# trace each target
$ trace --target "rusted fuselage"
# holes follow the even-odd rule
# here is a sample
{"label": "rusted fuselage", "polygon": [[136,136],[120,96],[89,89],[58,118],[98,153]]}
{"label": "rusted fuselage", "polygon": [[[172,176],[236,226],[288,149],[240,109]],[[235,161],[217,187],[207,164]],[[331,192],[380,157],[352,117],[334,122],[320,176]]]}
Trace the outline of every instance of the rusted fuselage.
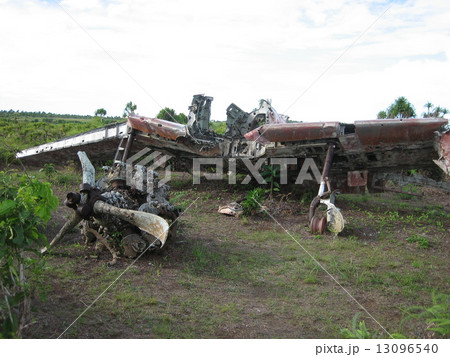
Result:
{"label": "rusted fuselage", "polygon": [[[433,160],[440,160],[441,165],[448,171],[449,163],[449,133],[441,133],[448,120],[440,118],[416,119],[395,119],[358,121],[352,124],[333,122],[270,124],[263,125],[249,132],[239,139],[232,139],[225,136],[212,136],[209,140],[192,137],[187,126],[139,116],[130,116],[128,123],[130,127],[139,131],[138,140],[147,140],[150,145],[161,150],[172,151],[176,156],[189,157],[193,154],[204,156],[231,158],[247,157],[252,159],[276,157],[317,158],[323,162],[328,143],[334,143],[335,147],[332,171],[344,173],[360,170],[399,170],[413,168],[423,168],[434,166]],[[356,174],[349,175],[357,178]]]}
{"label": "rusted fuselage", "polygon": [[[247,114],[235,105],[229,112],[226,135],[220,135],[205,129],[205,121],[209,120],[198,101],[190,107],[189,125],[132,114],[128,118],[127,122],[114,127],[110,126],[25,150],[16,156],[32,163],[52,162],[60,156],[66,160],[71,158],[76,160],[76,151],[85,150],[92,159],[112,159],[116,153],[114,149],[122,140],[133,140],[130,156],[146,147],[160,151],[179,159],[188,161],[195,157],[225,158],[243,158],[254,160],[261,158],[295,158],[299,159],[314,158],[319,166],[323,165],[329,143],[334,145],[334,151],[330,172],[346,177],[347,184],[352,187],[366,183],[368,174],[372,172],[427,168],[437,165],[449,176],[450,170],[450,133],[444,129],[449,120],[442,118],[410,119],[393,119],[358,121],[350,124],[335,121],[296,123],[287,123],[287,117],[278,114],[267,101],[257,110]],[[198,125],[197,119],[202,121],[202,125]],[[195,96],[202,99],[211,97]]]}

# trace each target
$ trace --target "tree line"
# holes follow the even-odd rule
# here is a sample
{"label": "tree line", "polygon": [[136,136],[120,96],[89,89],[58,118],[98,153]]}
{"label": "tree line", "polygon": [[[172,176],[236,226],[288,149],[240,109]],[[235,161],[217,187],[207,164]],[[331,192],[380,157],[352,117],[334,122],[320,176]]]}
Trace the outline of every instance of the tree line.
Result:
{"label": "tree line", "polygon": [[[385,110],[380,111],[377,115],[377,119],[396,118],[409,118],[418,117],[414,107],[404,96],[398,98]],[[430,118],[432,117],[443,118],[449,113],[449,109],[439,106],[434,106],[431,102],[427,102],[424,106],[427,110],[421,114],[422,118]]]}

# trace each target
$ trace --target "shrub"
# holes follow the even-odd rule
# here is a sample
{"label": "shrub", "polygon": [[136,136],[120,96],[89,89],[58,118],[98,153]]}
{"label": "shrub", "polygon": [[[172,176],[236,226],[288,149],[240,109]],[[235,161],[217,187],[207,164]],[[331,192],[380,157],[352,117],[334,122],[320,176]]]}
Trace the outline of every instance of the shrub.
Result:
{"label": "shrub", "polygon": [[[50,184],[38,181],[25,175],[9,174],[5,172],[0,172],[0,287],[2,296],[0,300],[0,337],[11,337],[20,336],[21,330],[26,323],[29,313],[29,297],[32,291],[32,287],[26,280],[25,276],[26,272],[37,273],[42,270],[42,261],[40,257],[39,247],[46,244],[46,236],[38,230],[50,219],[52,210],[58,206],[58,199],[52,192]],[[38,258],[30,258],[30,252],[34,253]]]}
{"label": "shrub", "polygon": [[241,204],[245,215],[250,215],[255,213],[261,208],[261,204],[264,199],[265,193],[263,189],[261,188],[258,188],[251,190],[247,195],[245,199]]}

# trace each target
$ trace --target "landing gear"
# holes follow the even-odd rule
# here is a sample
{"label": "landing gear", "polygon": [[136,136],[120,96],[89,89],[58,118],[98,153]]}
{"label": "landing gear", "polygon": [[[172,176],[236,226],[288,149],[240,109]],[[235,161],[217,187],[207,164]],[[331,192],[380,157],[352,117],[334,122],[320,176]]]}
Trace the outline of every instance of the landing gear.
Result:
{"label": "landing gear", "polygon": [[[344,227],[344,219],[341,212],[334,204],[337,192],[338,191],[332,191],[331,188],[328,176],[334,151],[334,144],[329,143],[327,153],[321,177],[321,181],[318,194],[313,200],[310,205],[309,216],[309,227],[313,234],[323,234],[327,228],[336,234],[340,233]],[[316,214],[317,207],[321,204],[325,205],[327,209],[325,215],[320,216]]]}

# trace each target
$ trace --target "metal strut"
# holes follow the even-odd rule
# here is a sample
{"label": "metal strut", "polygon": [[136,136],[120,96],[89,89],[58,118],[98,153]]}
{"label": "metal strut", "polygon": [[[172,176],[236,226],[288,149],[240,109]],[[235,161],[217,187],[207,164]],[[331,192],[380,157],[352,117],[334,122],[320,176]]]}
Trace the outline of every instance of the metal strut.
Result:
{"label": "metal strut", "polygon": [[[329,172],[332,162],[335,145],[329,142],[325,161],[322,172],[320,185],[318,195],[313,200],[310,205],[309,216],[309,227],[313,234],[323,234],[327,225],[330,230],[336,233],[338,233],[342,231],[344,227],[344,220],[338,208],[334,205],[335,197],[335,192],[332,191],[329,179]],[[317,207],[321,204],[325,204],[327,207],[327,215],[319,218],[315,214]]]}

